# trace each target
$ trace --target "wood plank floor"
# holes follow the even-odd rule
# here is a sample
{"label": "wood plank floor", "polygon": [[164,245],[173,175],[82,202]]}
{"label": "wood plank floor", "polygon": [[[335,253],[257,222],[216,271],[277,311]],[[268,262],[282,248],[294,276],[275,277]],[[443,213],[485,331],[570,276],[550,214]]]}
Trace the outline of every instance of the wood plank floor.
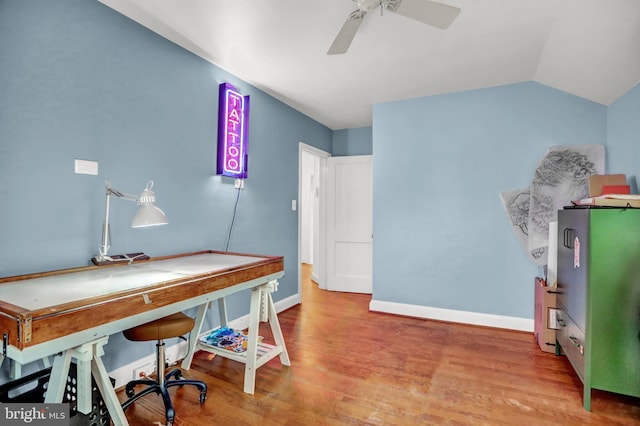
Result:
{"label": "wood plank floor", "polygon": [[[202,407],[198,403],[198,392],[192,388],[171,388],[176,411],[175,425],[198,426],[220,424],[247,425],[580,425],[640,425],[640,399],[597,391],[593,392],[591,413],[582,409],[582,385],[566,359],[540,351],[529,333],[448,323],[368,312],[370,296],[323,291],[310,281],[310,267],[304,265],[303,303],[280,314],[279,318],[292,363],[291,367],[281,366],[277,358],[258,370],[254,396],[243,393],[243,364],[200,352],[196,354],[191,370],[184,371],[185,377],[203,380],[209,385],[208,399]],[[165,423],[161,398],[154,394],[145,397],[127,410],[127,418],[132,426]],[[265,323],[260,332],[268,342],[271,333]],[[125,400],[124,393],[119,391],[119,399]]]}

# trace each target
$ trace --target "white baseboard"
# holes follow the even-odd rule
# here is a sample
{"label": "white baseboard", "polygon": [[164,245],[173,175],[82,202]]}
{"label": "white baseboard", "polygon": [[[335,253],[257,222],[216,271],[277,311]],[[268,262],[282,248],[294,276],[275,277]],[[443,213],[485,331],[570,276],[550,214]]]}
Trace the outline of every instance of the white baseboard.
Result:
{"label": "white baseboard", "polygon": [[[108,373],[111,378],[115,379],[115,387],[116,389],[124,386],[133,379],[134,370],[142,365],[155,364],[155,353],[152,353],[147,356],[139,359],[113,370]],[[165,348],[165,354],[169,364],[172,364],[181,359],[186,355],[187,347],[187,342],[181,340],[181,342]],[[289,297],[273,303],[278,313],[279,313],[296,305],[301,303],[301,297],[298,293]],[[241,329],[247,328],[249,323],[249,314],[243,316],[230,321],[228,325],[230,328]],[[205,334],[213,330],[209,330],[202,333]]]}
{"label": "white baseboard", "polygon": [[534,328],[534,320],[522,318],[454,310],[384,301],[372,300],[369,307],[370,311],[387,313],[427,319],[476,325],[522,331],[533,332]]}

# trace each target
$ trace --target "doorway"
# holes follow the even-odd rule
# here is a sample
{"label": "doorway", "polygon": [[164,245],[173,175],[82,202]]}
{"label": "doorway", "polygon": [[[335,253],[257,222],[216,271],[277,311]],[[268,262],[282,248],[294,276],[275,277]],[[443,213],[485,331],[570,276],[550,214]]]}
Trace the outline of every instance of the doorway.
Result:
{"label": "doorway", "polygon": [[323,228],[326,214],[325,203],[327,157],[332,157],[329,153],[301,142],[299,146],[298,219],[298,295],[302,298],[302,264],[310,264],[312,269],[311,278],[321,289],[326,289],[325,278],[325,237],[326,233]]}

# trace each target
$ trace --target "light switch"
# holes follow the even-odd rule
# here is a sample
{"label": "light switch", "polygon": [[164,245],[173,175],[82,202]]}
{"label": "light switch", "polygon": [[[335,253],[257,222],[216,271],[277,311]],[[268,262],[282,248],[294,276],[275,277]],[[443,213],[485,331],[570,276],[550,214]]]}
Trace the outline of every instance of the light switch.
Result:
{"label": "light switch", "polygon": [[75,159],[74,168],[74,172],[77,174],[81,174],[98,175],[98,162],[94,161],[84,160]]}
{"label": "light switch", "polygon": [[291,207],[292,211],[296,211],[297,209],[297,200],[293,199],[295,200],[292,200]]}

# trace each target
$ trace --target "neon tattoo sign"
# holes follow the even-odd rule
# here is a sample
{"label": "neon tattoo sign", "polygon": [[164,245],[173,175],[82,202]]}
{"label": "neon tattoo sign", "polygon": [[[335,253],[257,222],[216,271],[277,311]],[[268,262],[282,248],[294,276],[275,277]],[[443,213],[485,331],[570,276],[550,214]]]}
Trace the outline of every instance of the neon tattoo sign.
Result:
{"label": "neon tattoo sign", "polygon": [[218,137],[217,174],[234,178],[247,179],[248,153],[247,149],[248,139],[249,96],[243,96],[231,85],[223,82],[219,87]]}

